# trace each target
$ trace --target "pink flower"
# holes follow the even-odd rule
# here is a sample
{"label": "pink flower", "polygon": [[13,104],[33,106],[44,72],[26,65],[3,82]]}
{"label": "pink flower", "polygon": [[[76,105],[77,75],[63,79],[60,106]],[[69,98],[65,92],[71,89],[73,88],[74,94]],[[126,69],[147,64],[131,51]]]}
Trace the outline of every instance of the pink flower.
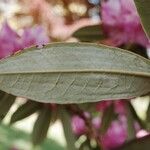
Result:
{"label": "pink flower", "polygon": [[43,33],[43,28],[41,26],[37,26],[33,28],[28,28],[24,29],[24,31],[21,37],[21,40],[23,44],[22,43],[23,48],[26,47],[28,47],[32,45],[38,45],[40,46],[44,44],[47,44],[49,40],[47,35],[46,35],[44,31]]}
{"label": "pink flower", "polygon": [[139,44],[145,47],[149,47],[147,46],[150,45],[150,41],[147,38],[143,30],[141,25],[139,16],[136,10],[136,8],[133,0],[107,0],[109,1],[102,2],[102,10],[101,12],[103,25],[104,31],[108,36],[109,38],[110,39],[106,41],[108,42],[109,41],[110,43],[115,45],[118,46],[122,44],[133,43]]}
{"label": "pink flower", "polygon": [[[73,132],[75,133],[73,134],[80,135],[85,134],[87,130],[85,122],[80,116],[76,115],[75,114],[72,118],[71,123]],[[101,122],[101,118],[99,117],[95,117],[91,119],[91,122],[94,128],[99,129],[100,127]],[[91,115],[90,117],[90,113],[86,112],[83,113],[86,118],[89,119],[90,119]]]}
{"label": "pink flower", "polygon": [[101,118],[100,117],[96,117],[92,119],[92,125],[95,127],[93,128],[100,129],[101,122]]}
{"label": "pink flower", "polygon": [[2,27],[0,33],[0,58],[3,58],[9,55],[10,55],[14,52],[20,49],[21,48],[21,44],[19,40],[20,37],[19,36],[15,31],[13,31],[7,23],[8,22],[5,22]]}
{"label": "pink flower", "polygon": [[110,100],[106,100],[108,101],[102,101],[97,103],[96,106],[96,110],[98,111],[102,111],[102,112],[106,110],[112,103],[112,101]]}
{"label": "pink flower", "polygon": [[7,56],[11,55],[17,51],[22,49],[26,47],[28,47],[34,45],[40,45],[48,43],[49,40],[47,35],[45,33],[42,27],[38,26],[33,28],[29,28],[24,30],[22,35],[20,36],[5,22],[2,26],[0,33],[0,58],[3,58]]}
{"label": "pink flower", "polygon": [[108,100],[106,101],[102,101],[97,103],[96,108],[97,112],[98,111],[104,112],[111,104],[114,104],[114,109],[115,113],[120,114],[125,114],[126,112],[126,106],[125,108],[127,101],[125,100],[114,100],[116,101],[112,100]]}
{"label": "pink flower", "polygon": [[114,148],[115,148],[123,144],[125,141],[127,137],[127,127],[126,118],[120,118],[122,119],[113,121],[111,125],[105,135],[101,137],[102,146],[104,150],[108,150]]}
{"label": "pink flower", "polygon": [[115,108],[115,112],[118,114],[126,114],[126,106],[127,100],[117,100],[119,101],[114,101]]}
{"label": "pink flower", "polygon": [[73,131],[76,135],[81,135],[85,133],[86,132],[86,128],[84,120],[80,117],[76,115],[72,117],[71,123]]}
{"label": "pink flower", "polygon": [[138,131],[136,135],[137,138],[141,138],[145,136],[150,134],[148,131],[142,129]]}

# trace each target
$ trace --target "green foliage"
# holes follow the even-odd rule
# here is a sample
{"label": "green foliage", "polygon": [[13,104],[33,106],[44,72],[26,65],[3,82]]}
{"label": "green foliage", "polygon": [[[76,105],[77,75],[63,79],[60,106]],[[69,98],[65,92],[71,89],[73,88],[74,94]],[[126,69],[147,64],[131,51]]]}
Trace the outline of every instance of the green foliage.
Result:
{"label": "green foliage", "polygon": [[30,49],[25,50],[0,62],[0,82],[3,81],[1,84],[0,89],[11,94],[28,98],[36,101],[56,103],[75,103],[92,102],[107,99],[128,99],[146,94],[150,92],[150,60],[144,58],[140,56],[130,52],[116,48],[106,46],[102,45],[93,44],[77,43],[54,43],[47,46],[43,48],[38,48],[34,47]]}
{"label": "green foliage", "polygon": [[51,120],[51,111],[49,107],[47,106],[43,106],[43,107],[40,111],[36,121],[33,128],[32,137],[32,141],[34,145],[37,145],[42,143],[46,137],[50,124]]}
{"label": "green foliage", "polygon": [[126,104],[127,118],[127,122],[128,128],[127,126],[128,132],[128,139],[129,141],[136,138],[135,123],[135,119],[132,111],[130,107],[131,107],[131,104],[129,103]]}
{"label": "green foliage", "polygon": [[129,142],[117,149],[115,150],[149,150],[150,146],[150,135],[146,136],[142,138],[133,140]]}
{"label": "green foliage", "polygon": [[150,131],[150,101],[148,107],[146,114],[146,120],[147,126],[147,130]]}
{"label": "green foliage", "polygon": [[[31,147],[32,145],[31,146],[30,136],[26,133],[19,130],[15,128],[1,124],[0,127],[0,150],[8,150],[13,147],[15,147],[19,149],[21,148],[21,150],[27,150],[27,147]],[[65,150],[65,148],[60,145],[55,141],[51,139],[47,139],[40,145],[39,146],[37,150]],[[21,145],[20,147],[18,146]]]}
{"label": "green foliage", "polygon": [[29,100],[25,103],[26,104],[21,105],[13,114],[11,117],[10,124],[14,123],[27,117],[31,115],[41,108],[41,104],[40,103]]}
{"label": "green foliage", "polygon": [[145,121],[142,120],[138,115],[131,103],[130,101],[128,104],[128,111],[130,111],[130,114],[131,112],[133,119],[134,117],[134,120],[138,122],[138,123],[142,129],[146,129],[146,126]]}
{"label": "green foliage", "polygon": [[6,94],[2,94],[0,98],[1,99],[0,102],[0,121],[2,121],[10,109],[16,98],[15,96],[5,93]]}
{"label": "green foliage", "polygon": [[110,126],[113,120],[116,119],[116,115],[114,111],[114,106],[112,103],[104,112],[102,118],[101,127],[100,128],[100,132],[101,134],[105,134],[107,131],[107,130]]}
{"label": "green foliage", "polygon": [[61,119],[64,131],[64,134],[66,139],[67,145],[67,149],[70,150],[77,150],[75,146],[76,139],[74,134],[73,133],[71,126],[71,119],[70,115],[66,110],[61,108],[59,112],[60,114],[60,119]]}
{"label": "green foliage", "polygon": [[100,24],[96,25],[91,25],[83,27],[79,29],[75,32],[74,31],[73,37],[75,37],[79,39],[80,41],[85,42],[94,42],[99,41],[103,39],[104,39],[103,31],[102,30],[102,26],[101,28]]}
{"label": "green foliage", "polygon": [[134,0],[138,11],[141,18],[142,23],[146,33],[147,33],[147,35],[150,39],[150,0]]}

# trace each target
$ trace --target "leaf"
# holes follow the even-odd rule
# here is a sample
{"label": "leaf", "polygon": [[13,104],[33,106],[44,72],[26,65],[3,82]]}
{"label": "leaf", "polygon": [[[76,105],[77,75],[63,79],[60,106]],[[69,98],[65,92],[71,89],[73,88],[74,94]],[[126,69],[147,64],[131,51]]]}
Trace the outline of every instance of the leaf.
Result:
{"label": "leaf", "polygon": [[147,49],[144,49],[146,48],[142,46],[137,44],[129,44],[125,45],[121,48],[126,49],[133,52],[146,58],[148,58]]}
{"label": "leaf", "polygon": [[150,39],[150,0],[134,0],[139,14],[141,18],[142,23],[146,33],[147,33],[147,34]]}
{"label": "leaf", "polygon": [[47,106],[46,106],[41,109],[37,119],[34,125],[32,135],[32,141],[34,145],[37,145],[42,143],[46,137],[50,124],[51,120],[51,111],[49,107]]}
{"label": "leaf", "polygon": [[128,136],[127,140],[129,141],[135,138],[136,136],[135,125],[134,127],[135,119],[133,113],[132,112],[134,111],[131,111],[131,105],[129,102],[126,104],[127,116],[127,122]]}
{"label": "leaf", "polygon": [[0,91],[0,101],[1,101],[6,93],[2,91]]}
{"label": "leaf", "polygon": [[150,122],[150,101],[146,112],[146,121],[149,122]]}
{"label": "leaf", "polygon": [[138,115],[131,103],[132,102],[128,103],[130,105],[128,105],[131,112],[133,116],[133,117],[139,124],[142,129],[146,129],[146,127],[145,123]]}
{"label": "leaf", "polygon": [[27,117],[31,115],[41,108],[41,104],[40,103],[29,100],[25,103],[26,104],[21,105],[13,114],[11,117],[10,124],[14,123]]}
{"label": "leaf", "polygon": [[114,106],[112,103],[104,112],[102,118],[102,120],[100,129],[101,133],[100,131],[101,134],[105,134],[110,126],[112,122],[116,117],[116,115],[114,111]]}
{"label": "leaf", "polygon": [[144,95],[150,92],[150,60],[144,58],[134,53],[116,48],[106,46],[102,45],[93,44],[77,43],[55,43],[47,45],[43,48],[38,48],[34,47],[30,49],[27,49],[13,56],[7,58],[0,61],[0,90],[10,93],[17,96],[24,97],[37,101],[49,103],[81,103],[112,99],[129,99],[143,95]]}
{"label": "leaf", "polygon": [[51,115],[51,125],[52,125],[59,119],[58,116],[58,110],[52,110]]}
{"label": "leaf", "polygon": [[2,98],[0,102],[0,123],[2,121],[10,109],[16,98],[15,96],[5,93],[5,94]]}
{"label": "leaf", "polygon": [[75,148],[75,144],[76,140],[71,127],[71,118],[69,114],[65,109],[60,108],[60,118],[63,126],[65,138],[66,138],[67,145],[67,149],[70,150],[78,150]]}
{"label": "leaf", "polygon": [[[90,140],[89,139],[85,139],[87,140],[85,141],[80,145],[79,150],[91,150],[92,149],[93,150],[91,146]],[[100,150],[100,149],[99,148],[99,150]]]}
{"label": "leaf", "polygon": [[[26,133],[19,129],[14,127],[2,124],[0,126],[0,150],[34,150],[30,147],[32,147],[30,139],[30,134]],[[38,146],[37,149],[33,149],[36,150],[67,150],[64,147],[59,144],[56,140],[51,139],[47,138],[44,143]]]}
{"label": "leaf", "polygon": [[81,41],[86,42],[97,41],[101,41],[99,40],[104,39],[104,34],[103,36],[102,28],[100,24],[96,25],[91,25],[83,27],[79,29],[75,32],[74,31],[73,37],[75,37],[79,39]]}
{"label": "leaf", "polygon": [[95,112],[96,104],[98,103],[92,103],[92,107],[91,108],[91,103],[80,103],[82,104],[78,104],[78,106],[82,111],[86,112],[88,110],[89,113],[93,113],[93,111],[95,115],[96,113],[96,115],[100,113],[99,112]]}
{"label": "leaf", "polygon": [[[146,112],[146,118],[147,130],[150,131],[150,101]],[[150,97],[149,96],[149,98],[150,98]]]}
{"label": "leaf", "polygon": [[114,150],[149,150],[150,146],[150,135],[137,139],[133,140],[129,142],[128,142],[119,148]]}

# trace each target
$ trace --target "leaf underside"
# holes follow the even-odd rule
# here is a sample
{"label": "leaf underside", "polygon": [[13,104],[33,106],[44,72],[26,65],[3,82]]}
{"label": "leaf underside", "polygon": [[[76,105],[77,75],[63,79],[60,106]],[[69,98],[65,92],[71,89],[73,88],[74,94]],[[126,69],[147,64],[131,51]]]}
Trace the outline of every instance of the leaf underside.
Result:
{"label": "leaf underside", "polygon": [[110,99],[128,99],[146,94],[150,92],[150,61],[140,56],[130,52],[123,50],[117,48],[109,47],[103,45],[80,43],[53,43],[55,44],[50,44],[42,48],[38,48],[34,47],[22,51],[12,56],[7,58],[0,61],[0,90],[4,91],[8,93],[41,102],[50,103],[78,103],[91,102]]}

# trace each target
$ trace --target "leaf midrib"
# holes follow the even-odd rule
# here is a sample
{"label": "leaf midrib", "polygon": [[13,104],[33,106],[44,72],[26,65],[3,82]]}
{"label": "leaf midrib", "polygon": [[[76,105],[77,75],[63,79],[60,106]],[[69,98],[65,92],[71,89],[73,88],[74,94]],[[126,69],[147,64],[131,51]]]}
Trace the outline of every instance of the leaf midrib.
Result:
{"label": "leaf midrib", "polygon": [[150,73],[140,72],[125,71],[121,70],[122,71],[118,70],[99,70],[93,69],[89,70],[83,69],[85,70],[49,70],[35,71],[31,72],[33,71],[22,71],[18,72],[20,71],[16,72],[1,72],[0,75],[4,75],[19,74],[41,74],[52,73],[50,74],[55,73],[101,73],[114,74],[118,74],[123,75],[121,74],[125,75],[138,76],[146,77],[150,77]]}

